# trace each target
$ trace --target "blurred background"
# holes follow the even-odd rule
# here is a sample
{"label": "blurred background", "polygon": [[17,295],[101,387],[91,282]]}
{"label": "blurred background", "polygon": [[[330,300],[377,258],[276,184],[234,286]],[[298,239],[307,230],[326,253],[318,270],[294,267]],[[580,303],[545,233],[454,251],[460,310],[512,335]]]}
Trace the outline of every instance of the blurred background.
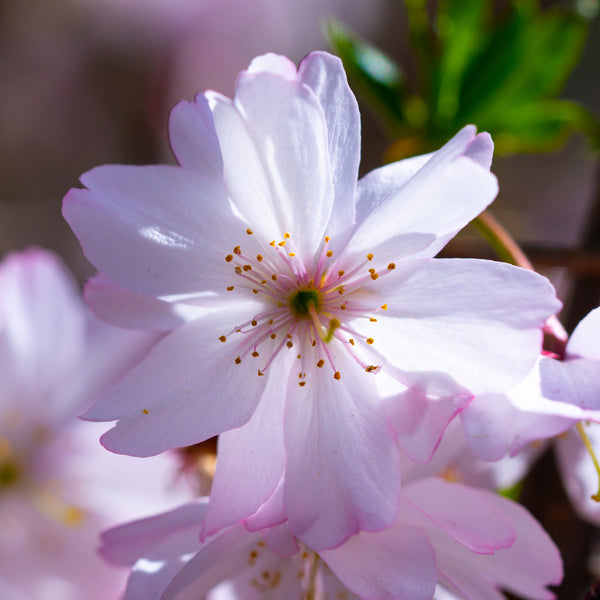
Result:
{"label": "blurred background", "polygon": [[[196,93],[210,88],[232,96],[236,74],[256,55],[269,51],[283,53],[296,62],[311,50],[336,48],[343,56],[363,114],[363,173],[386,161],[435,148],[448,139],[471,113],[458,110],[446,121],[432,91],[441,89],[454,72],[457,103],[485,89],[485,76],[497,82],[494,68],[506,74],[507,87],[517,88],[519,61],[527,57],[529,71],[522,70],[521,79],[562,69],[554,81],[548,81],[544,103],[559,96],[576,102],[583,112],[569,112],[556,135],[533,139],[521,112],[513,117],[522,127],[513,134],[509,124],[498,124],[481,110],[472,112],[480,129],[498,127],[498,150],[492,170],[499,176],[501,193],[493,208],[494,214],[523,245],[537,267],[553,279],[565,303],[562,319],[569,329],[600,301],[600,180],[598,174],[598,138],[593,122],[600,114],[600,25],[597,2],[506,2],[390,0],[26,0],[3,0],[0,6],[0,253],[37,245],[59,252],[81,282],[93,272],[60,214],[61,198],[86,170],[103,163],[141,164],[173,161],[168,147],[167,120],[170,108],[180,99],[191,100]],[[552,460],[545,458],[525,486],[524,498],[564,550],[568,576],[559,596],[564,600],[576,600],[594,578],[600,578],[597,529],[575,519],[557,485]],[[557,32],[544,47],[520,45],[509,15],[520,14],[522,24],[557,13],[570,15],[555,22]],[[494,257],[483,240],[469,231],[454,242],[447,252],[458,255]],[[325,20],[332,18],[344,26],[340,29],[330,25],[326,36]],[[507,106],[515,105],[519,98],[506,92]],[[518,144],[520,131],[528,135],[528,143]],[[490,57],[504,55],[501,69]],[[523,38],[535,38],[523,25]]]}

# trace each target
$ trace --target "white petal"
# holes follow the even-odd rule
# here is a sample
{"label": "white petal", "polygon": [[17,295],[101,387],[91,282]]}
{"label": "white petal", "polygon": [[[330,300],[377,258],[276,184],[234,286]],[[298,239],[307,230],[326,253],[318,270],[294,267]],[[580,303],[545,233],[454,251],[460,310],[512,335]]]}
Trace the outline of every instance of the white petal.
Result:
{"label": "white petal", "polygon": [[591,311],[577,326],[570,337],[567,346],[567,355],[600,359],[600,307]]}
{"label": "white petal", "polygon": [[223,156],[225,182],[230,195],[237,208],[258,236],[265,242],[283,240],[283,233],[290,233],[298,255],[306,261],[312,258],[323,239],[333,204],[333,190],[329,169],[328,144],[327,131],[323,111],[312,90],[303,84],[268,73],[241,74],[238,84],[236,97],[233,104],[217,95],[211,96],[214,118]]}
{"label": "white petal", "polygon": [[[358,189],[364,200],[359,200],[358,216],[365,215],[348,245],[348,252],[360,255],[371,253],[377,255],[377,246],[401,234],[413,232],[433,234],[437,239],[423,255],[434,256],[452,236],[486,208],[496,196],[498,189],[496,178],[482,165],[468,154],[469,145],[476,139],[473,128],[465,128],[446,145],[426,161],[421,157],[412,160],[406,167],[388,166],[368,175]],[[396,187],[393,182],[396,175],[400,175]],[[367,204],[368,208],[362,207],[363,202]]]}
{"label": "white petal", "polygon": [[172,149],[180,165],[185,168],[196,171],[209,177],[221,178],[223,168],[221,154],[210,108],[207,99],[200,93],[192,104],[182,100],[171,111],[169,121],[169,136]]}
{"label": "white petal", "polygon": [[246,226],[233,214],[221,184],[197,173],[176,167],[160,166],[136,167],[110,165],[95,168],[80,178],[88,190],[72,189],[64,199],[63,214],[79,238],[85,254],[96,267],[121,286],[141,293],[164,295],[212,290],[223,292],[231,282],[230,269],[226,269],[225,256],[243,237]]}
{"label": "white petal", "polygon": [[119,327],[155,331],[169,331],[201,315],[203,311],[201,307],[185,304],[165,301],[155,297],[139,293],[120,287],[105,276],[101,274],[89,279],[85,287],[84,296],[86,301],[96,316],[105,321]]}
{"label": "white petal", "polygon": [[271,497],[283,474],[285,466],[285,452],[283,440],[283,418],[284,398],[281,394],[281,390],[286,388],[290,373],[291,361],[296,359],[287,353],[281,354],[270,365],[267,373],[268,383],[251,419],[242,427],[222,433],[219,437],[217,467],[211,490],[211,498],[204,526],[204,535],[209,535],[226,526],[246,518],[253,514]]}
{"label": "white petal", "polygon": [[412,460],[420,462],[428,462],[436,449],[446,428],[450,422],[471,400],[471,396],[442,398],[428,397],[413,390],[408,389],[404,393],[385,399],[386,414],[400,446]]}
{"label": "white petal", "polygon": [[364,532],[352,537],[344,544],[332,550],[321,552],[322,557],[337,576],[347,587],[361,597],[376,600],[428,600],[432,597],[436,584],[435,551],[427,537],[420,529],[407,525],[397,525],[386,530],[372,534]]}
{"label": "white petal", "polygon": [[298,74],[302,82],[310,87],[315,93],[324,111],[327,129],[330,166],[334,192],[334,202],[330,221],[326,232],[332,236],[350,226],[354,220],[354,199],[360,159],[360,116],[357,102],[348,84],[341,60],[325,52],[312,52],[299,65]]}
{"label": "white petal", "polygon": [[94,407],[84,417],[91,420],[121,420],[102,439],[104,445],[115,452],[140,456],[154,455],[167,449],[193,444],[245,423],[251,416],[266,384],[267,377],[258,377],[256,368],[249,359],[233,364],[239,349],[232,342],[220,343],[218,335],[225,323],[230,325],[235,317],[228,310],[225,315],[213,315],[196,320],[180,328],[157,344],[144,360],[138,365]]}
{"label": "white petal", "polygon": [[375,339],[372,347],[398,374],[398,378],[406,385],[421,392],[444,396],[451,394],[485,393],[505,390],[524,377],[534,364],[541,346],[541,328],[546,318],[560,307],[552,287],[546,279],[536,274],[501,263],[466,259],[437,259],[430,262],[390,294],[387,311],[379,312],[376,323],[364,320],[354,320],[353,325],[360,334]]}
{"label": "white petal", "polygon": [[373,531],[388,526],[395,519],[399,489],[399,456],[381,407],[377,401],[371,375],[359,370],[343,350],[335,359],[343,377],[337,382],[328,367],[307,369],[306,386],[300,388],[295,380],[290,383],[285,414],[285,443],[288,456],[284,494],[286,511],[293,533],[315,550],[336,546],[360,529]]}

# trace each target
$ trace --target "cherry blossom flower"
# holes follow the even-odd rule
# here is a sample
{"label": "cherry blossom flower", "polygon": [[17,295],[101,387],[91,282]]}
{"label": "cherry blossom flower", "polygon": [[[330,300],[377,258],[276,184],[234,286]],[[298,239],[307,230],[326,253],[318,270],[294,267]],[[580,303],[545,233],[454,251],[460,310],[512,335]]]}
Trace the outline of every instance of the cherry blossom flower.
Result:
{"label": "cherry blossom flower", "polygon": [[104,600],[112,594],[116,597],[124,582],[124,574],[107,568],[93,551],[99,530],[114,522],[169,507],[191,497],[184,487],[166,489],[172,478],[173,459],[166,455],[150,462],[107,454],[97,443],[97,436],[104,427],[76,420],[76,416],[143,355],[156,340],[157,335],[119,330],[100,322],[89,314],[79,295],[79,291],[64,267],[52,254],[35,248],[22,253],[9,255],[0,266],[0,527],[3,536],[0,551],[0,597],[13,599],[43,600],[47,598]]}
{"label": "cherry blossom flower", "polygon": [[562,356],[547,354],[541,356],[532,370],[522,382],[504,394],[476,397],[465,411],[460,414],[470,447],[477,455],[486,460],[495,460],[507,454],[514,455],[530,442],[553,437],[568,430],[581,420],[600,421],[600,345],[598,341],[600,333],[600,307],[587,315],[578,325],[566,343]]}
{"label": "cherry blossom flower", "polygon": [[396,517],[399,488],[399,445],[423,461],[430,457],[447,423],[477,394],[503,391],[521,379],[532,367],[540,348],[542,323],[559,308],[551,285],[539,275],[493,261],[432,259],[448,240],[495,198],[498,183],[489,170],[493,146],[489,137],[468,125],[436,154],[412,158],[375,170],[357,182],[360,139],[359,112],[339,60],[325,53],[312,53],[297,67],[283,56],[260,56],[239,76],[233,101],[211,91],[175,106],[170,118],[170,139],[180,166],[101,166],[81,176],[86,189],[71,189],[62,209],[88,257],[102,274],[87,289],[87,299],[97,313],[120,325],[172,332],[85,416],[92,420],[119,420],[101,441],[111,451],[145,457],[220,434],[219,458],[206,534],[251,515],[282,487],[286,515],[294,534],[316,550],[336,546],[361,529],[375,531],[390,525]]}
{"label": "cherry blossom flower", "polygon": [[[476,397],[460,415],[468,445],[476,455],[484,460],[494,461],[508,455],[529,465],[539,455],[545,446],[541,441],[553,438],[559,466],[565,488],[575,509],[581,517],[595,523],[600,523],[600,504],[592,498],[598,493],[598,472],[589,451],[600,452],[600,342],[600,308],[595,308],[580,322],[566,343],[561,355],[547,353],[539,358],[534,368],[523,381],[506,393]],[[532,453],[531,443],[536,443],[537,449]],[[584,443],[589,441],[590,449]]]}
{"label": "cherry blossom flower", "polygon": [[523,598],[548,599],[555,597],[545,587],[560,582],[562,575],[561,561],[556,547],[534,519],[520,506],[494,494],[433,478],[420,480],[403,488],[397,521],[387,530],[375,533],[362,532],[339,547],[318,554],[294,539],[285,523],[274,528],[251,532],[238,523],[200,544],[197,535],[200,522],[206,514],[206,498],[158,516],[117,527],[103,534],[102,555],[116,564],[134,565],[125,594],[125,600],[179,600],[204,597],[210,600],[250,600],[261,597],[285,600],[292,598],[330,598],[386,600],[429,600],[439,585],[460,599],[497,600],[504,598],[499,589],[509,590]]}

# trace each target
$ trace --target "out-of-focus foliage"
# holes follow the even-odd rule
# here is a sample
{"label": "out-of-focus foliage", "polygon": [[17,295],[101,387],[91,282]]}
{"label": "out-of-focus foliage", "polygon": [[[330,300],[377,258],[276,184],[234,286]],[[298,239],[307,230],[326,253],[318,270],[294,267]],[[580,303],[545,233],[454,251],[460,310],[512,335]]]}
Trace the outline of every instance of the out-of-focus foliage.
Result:
{"label": "out-of-focus foliage", "polygon": [[598,147],[600,139],[600,127],[596,118],[578,103],[557,98],[581,54],[589,23],[581,14],[555,8],[541,10],[536,0],[514,0],[503,13],[494,13],[491,0],[440,0],[435,14],[428,13],[425,0],[405,0],[409,21],[410,41],[418,66],[418,81],[409,86],[401,67],[377,48],[357,36],[338,22],[329,22],[328,35],[333,49],[342,59],[352,84],[392,134],[401,140],[393,147],[391,159],[428,151],[450,137],[465,124],[472,123],[493,134],[498,154],[548,151],[559,147],[573,131],[584,131]]}

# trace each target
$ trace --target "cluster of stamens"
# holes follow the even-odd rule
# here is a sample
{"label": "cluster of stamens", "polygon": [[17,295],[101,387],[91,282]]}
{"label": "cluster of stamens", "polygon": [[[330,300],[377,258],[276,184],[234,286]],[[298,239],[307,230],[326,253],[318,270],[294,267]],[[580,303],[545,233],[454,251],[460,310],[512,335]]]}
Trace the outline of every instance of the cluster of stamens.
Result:
{"label": "cluster of stamens", "polygon": [[[271,241],[268,245],[258,246],[262,253],[250,254],[237,245],[224,259],[231,265],[236,281],[226,288],[228,292],[244,291],[265,300],[265,309],[219,338],[224,344],[233,334],[243,334],[246,339],[239,354],[233,361],[238,365],[249,356],[253,358],[266,354],[267,358],[262,367],[257,369],[257,375],[262,377],[282,349],[298,349],[296,358],[302,362],[298,374],[299,387],[306,386],[307,355],[318,358],[314,363],[319,369],[329,363],[335,380],[342,379],[330,350],[330,342],[335,339],[339,341],[366,372],[377,373],[379,366],[364,363],[356,351],[359,343],[374,345],[374,339],[359,334],[347,324],[356,317],[366,317],[372,322],[378,321],[371,313],[387,309],[387,305],[376,305],[365,314],[367,310],[353,301],[353,295],[362,287],[396,268],[392,262],[379,271],[372,266],[373,254],[367,254],[364,261],[347,272],[341,268],[330,246],[330,237],[324,237],[318,259],[308,266],[299,258],[289,233],[285,233],[281,242]],[[247,229],[246,233],[252,237],[254,231]]]}

